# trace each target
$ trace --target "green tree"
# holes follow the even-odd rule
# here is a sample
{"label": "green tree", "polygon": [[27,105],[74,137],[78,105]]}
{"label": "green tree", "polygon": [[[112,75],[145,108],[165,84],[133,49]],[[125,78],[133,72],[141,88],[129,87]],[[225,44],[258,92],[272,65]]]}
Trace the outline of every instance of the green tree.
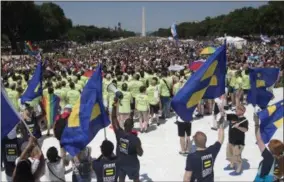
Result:
{"label": "green tree", "polygon": [[36,37],[37,36],[33,34],[37,29],[38,31],[38,27],[31,27],[35,25],[36,25],[36,21],[38,20],[39,15],[37,10],[34,4],[34,2],[21,2],[7,1],[3,1],[5,2],[1,2],[1,7],[2,19],[1,23],[2,33],[3,33],[8,36],[9,39],[11,43],[12,51],[13,52],[17,52],[20,50],[17,46],[17,42],[26,39],[32,39]]}
{"label": "green tree", "polygon": [[43,3],[40,7],[39,5],[40,17],[41,15],[44,31],[44,38],[47,39],[57,39],[64,35],[72,26],[72,22],[71,20],[66,18],[63,10],[57,5],[53,3]]}
{"label": "green tree", "polygon": [[[259,34],[261,33],[271,35],[275,34],[278,35],[284,35],[284,2],[272,2],[272,1],[265,5],[258,8],[245,7],[240,9],[235,10],[226,15],[222,15],[215,17],[206,17],[205,20],[196,23],[194,22],[184,22],[178,25],[177,29],[179,37],[183,38],[187,38],[201,36],[223,36],[225,32],[227,35],[238,36],[242,36],[246,35]],[[152,33],[152,35],[165,37],[169,36],[170,28],[166,29],[159,29],[155,32]]]}

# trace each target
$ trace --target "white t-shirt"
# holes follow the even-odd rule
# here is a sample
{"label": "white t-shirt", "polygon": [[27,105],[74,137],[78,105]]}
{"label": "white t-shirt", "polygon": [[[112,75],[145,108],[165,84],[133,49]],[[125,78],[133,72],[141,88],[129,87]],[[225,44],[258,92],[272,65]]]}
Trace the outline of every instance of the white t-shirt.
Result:
{"label": "white t-shirt", "polygon": [[216,104],[220,107],[221,106],[223,101],[221,101],[223,100],[219,98],[215,98],[214,100]]}
{"label": "white t-shirt", "polygon": [[[48,181],[53,182],[55,182],[62,181],[60,179],[65,180],[65,168],[63,160],[62,159],[57,162],[53,163],[50,163],[47,159],[46,162],[45,175]],[[58,178],[59,178],[60,178],[59,180]]]}

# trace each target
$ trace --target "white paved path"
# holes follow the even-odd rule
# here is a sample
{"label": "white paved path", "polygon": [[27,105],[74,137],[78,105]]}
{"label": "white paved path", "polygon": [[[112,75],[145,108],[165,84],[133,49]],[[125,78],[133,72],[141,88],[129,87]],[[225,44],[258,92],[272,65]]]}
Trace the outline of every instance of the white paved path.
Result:
{"label": "white paved path", "polygon": [[[141,168],[140,172],[141,176],[140,177],[142,181],[182,181],[184,172],[186,157],[182,156],[178,154],[179,148],[179,139],[177,136],[177,127],[174,123],[175,119],[171,117],[166,123],[161,125],[156,129],[146,134],[139,134],[145,154],[140,159]],[[229,175],[230,171],[224,171],[223,168],[229,163],[225,160],[226,152],[226,146],[228,139],[228,128],[225,132],[225,140],[220,152],[216,160],[214,169],[215,175],[215,181],[253,181],[258,165],[262,158],[255,142],[254,131],[254,123],[252,119],[253,113],[253,107],[249,105],[245,116],[249,119],[249,130],[246,134],[246,145],[243,152],[243,159],[245,159],[244,165],[245,169],[241,176],[235,177]],[[205,116],[203,119],[193,122],[192,130],[192,134],[199,130],[205,132],[208,138],[207,145],[213,144],[217,139],[217,132],[210,129],[213,116]],[[100,145],[104,138],[103,130],[101,130],[93,141],[88,145],[92,147],[92,157],[98,157],[100,154]],[[49,147],[54,146],[59,149],[59,145],[56,139],[52,137],[46,139],[43,143],[42,151],[44,152],[44,156]],[[275,95],[275,99],[270,103],[274,103],[284,98],[283,97],[283,88],[274,89]],[[115,135],[111,129],[107,129],[107,138],[115,144]],[[274,138],[279,139],[283,141],[283,127],[275,133]],[[66,174],[66,180],[71,181],[72,172]],[[5,173],[2,171],[2,181],[5,181]],[[42,176],[41,181],[46,181],[46,177]],[[69,165],[66,170],[70,169],[72,165]],[[94,177],[93,181],[96,181]]]}

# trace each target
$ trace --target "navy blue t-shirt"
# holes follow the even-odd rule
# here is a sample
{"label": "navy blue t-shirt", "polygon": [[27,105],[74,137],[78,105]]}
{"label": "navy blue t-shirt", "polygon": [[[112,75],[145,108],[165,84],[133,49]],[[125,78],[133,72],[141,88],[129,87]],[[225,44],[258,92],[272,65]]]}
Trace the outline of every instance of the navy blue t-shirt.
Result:
{"label": "navy blue t-shirt", "polygon": [[20,156],[21,153],[19,144],[17,138],[13,139],[9,139],[6,135],[6,137],[2,139],[1,148],[1,152],[3,156],[2,160],[3,160],[5,168],[6,175],[7,175],[11,177],[16,166],[15,163],[16,159]]}
{"label": "navy blue t-shirt", "polygon": [[139,162],[136,149],[138,144],[140,144],[140,140],[138,137],[131,133],[127,133],[121,129],[120,129],[116,131],[115,131],[117,142],[117,143],[116,155],[119,157],[121,166],[128,166],[137,167],[140,165]]}
{"label": "navy blue t-shirt", "polygon": [[197,151],[188,155],[187,157],[185,170],[187,171],[191,171],[192,173],[191,182],[193,182],[196,180],[199,182],[213,182],[214,180],[214,163],[218,153],[219,153],[221,147],[221,143],[220,142],[216,142],[215,144],[202,151]]}
{"label": "navy blue t-shirt", "polygon": [[92,167],[96,174],[97,180],[99,182],[116,182],[118,178],[119,172],[119,161],[117,157],[115,156],[110,159],[107,159],[103,158],[94,160],[93,163]]}
{"label": "navy blue t-shirt", "polygon": [[263,160],[259,163],[262,164],[262,167],[260,176],[263,177],[269,174],[271,167],[273,167],[272,164],[273,166],[273,162],[275,159],[275,164],[274,169],[274,182],[278,182],[280,180],[276,177],[280,175],[280,166],[278,160],[276,160],[270,152],[265,148],[265,149],[262,154]]}

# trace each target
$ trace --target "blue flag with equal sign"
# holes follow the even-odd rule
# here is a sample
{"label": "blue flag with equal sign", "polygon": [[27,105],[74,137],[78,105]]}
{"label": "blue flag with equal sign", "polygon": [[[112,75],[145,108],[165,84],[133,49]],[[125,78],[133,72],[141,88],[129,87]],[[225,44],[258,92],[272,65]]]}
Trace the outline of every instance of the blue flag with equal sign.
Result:
{"label": "blue flag with equal sign", "polygon": [[174,97],[172,100],[171,105],[179,117],[186,122],[191,122],[193,113],[195,109],[199,102],[203,99],[213,99],[219,97],[225,93],[225,86],[226,64],[226,43],[218,48],[213,55],[211,55],[198,71],[191,76],[190,78]]}
{"label": "blue flag with equal sign", "polygon": [[250,102],[253,106],[257,105],[262,108],[267,107],[268,104],[273,97],[273,94],[269,91],[266,89],[272,86],[277,80],[279,75],[279,71],[281,71],[277,68],[249,68],[249,72],[250,82],[251,87],[248,92],[248,93],[247,99],[249,104]]}
{"label": "blue flag with equal sign", "polygon": [[92,139],[96,136],[99,131],[110,124],[110,121],[103,104],[102,89],[102,69],[100,64],[96,70],[88,81],[85,87],[84,87],[80,98],[74,106],[70,115],[66,126],[61,137],[61,144],[68,153],[73,156],[77,154],[87,146]]}
{"label": "blue flag with equal sign", "polygon": [[265,144],[268,143],[273,136],[277,129],[283,126],[283,122],[284,112],[283,107],[284,101],[282,100],[278,102],[257,113],[258,116],[261,122],[260,127],[260,132],[262,139]]}
{"label": "blue flag with equal sign", "polygon": [[31,101],[36,98],[42,95],[43,88],[42,87],[42,80],[43,66],[42,61],[39,61],[38,65],[37,66],[33,76],[29,82],[28,81],[28,86],[24,93],[23,94],[20,98],[21,98],[21,104],[23,104],[28,101]]}
{"label": "blue flag with equal sign", "polygon": [[4,91],[4,87],[2,85],[1,92],[1,140],[6,136],[7,136],[10,131],[18,124],[20,120],[20,116],[16,110],[13,106],[14,105],[10,102],[5,90]]}

